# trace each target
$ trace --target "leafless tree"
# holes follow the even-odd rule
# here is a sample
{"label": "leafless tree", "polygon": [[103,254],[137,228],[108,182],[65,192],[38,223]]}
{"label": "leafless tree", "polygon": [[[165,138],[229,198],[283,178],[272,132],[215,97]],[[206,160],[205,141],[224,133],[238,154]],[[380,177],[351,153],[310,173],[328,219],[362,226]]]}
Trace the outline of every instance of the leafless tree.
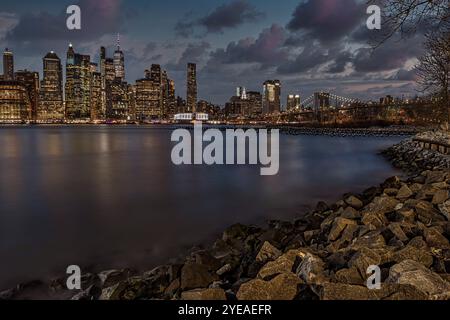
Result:
{"label": "leafless tree", "polygon": [[412,34],[416,32],[418,28],[426,27],[436,31],[446,27],[450,22],[450,5],[449,0],[369,0],[369,4],[375,4],[380,5],[383,15],[382,23],[383,27],[376,46],[380,45],[395,34],[399,33],[403,36]]}
{"label": "leafless tree", "polygon": [[418,59],[419,61],[416,67],[416,71],[419,78],[419,83],[424,91],[434,94],[440,104],[447,108],[447,113],[449,116],[449,105],[450,61],[450,29],[432,33],[427,35],[427,39],[425,43],[425,53]]}

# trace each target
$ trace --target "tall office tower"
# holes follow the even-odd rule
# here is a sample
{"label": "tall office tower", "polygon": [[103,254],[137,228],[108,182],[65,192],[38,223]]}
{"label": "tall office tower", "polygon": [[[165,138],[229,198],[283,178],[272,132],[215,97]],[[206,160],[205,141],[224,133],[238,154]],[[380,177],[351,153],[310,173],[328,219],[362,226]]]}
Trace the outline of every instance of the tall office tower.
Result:
{"label": "tall office tower", "polygon": [[37,114],[38,120],[45,121],[62,121],[64,118],[63,91],[63,87],[62,80],[63,82],[61,59],[51,50],[43,59],[43,80],[41,81],[40,96],[40,101]]}
{"label": "tall office tower", "polygon": [[136,120],[136,86],[132,84],[128,84],[128,89],[127,87],[128,95],[128,116],[127,120]]}
{"label": "tall office tower", "polygon": [[287,98],[287,111],[291,111],[300,109],[301,103],[300,95],[296,95],[290,94]]}
{"label": "tall office tower", "polygon": [[323,109],[330,107],[330,93],[326,92],[315,92],[314,95],[314,111],[319,112],[317,111],[321,111]]}
{"label": "tall office tower", "polygon": [[169,116],[177,113],[177,105],[175,87],[175,81],[170,79],[167,79],[167,108],[166,112]]}
{"label": "tall office tower", "polygon": [[197,97],[197,81],[196,68],[196,64],[192,63],[188,63],[187,68],[187,92],[186,101],[188,112],[192,112],[195,113],[196,111]]}
{"label": "tall office tower", "polygon": [[237,87],[236,94],[236,96],[244,100],[248,99],[247,98],[246,88],[244,87]]}
{"label": "tall office tower", "polygon": [[100,72],[103,77],[105,76],[106,71],[105,67],[106,61],[106,48],[102,46],[100,49]]}
{"label": "tall office tower", "polygon": [[281,110],[281,82],[278,80],[267,80],[263,86],[263,113],[268,114],[279,113]]}
{"label": "tall office tower", "polygon": [[114,60],[110,58],[107,58],[105,61],[105,80],[108,81],[114,81],[116,77],[115,74]]}
{"label": "tall office tower", "polygon": [[108,113],[107,118],[113,120],[127,120],[129,115],[129,104],[128,87],[127,83],[117,79],[111,83],[111,108]]}
{"label": "tall office tower", "polygon": [[65,110],[66,118],[69,120],[89,120],[91,117],[90,111],[91,95],[91,80],[92,74],[90,56],[75,53],[72,45],[70,45],[67,52],[66,73],[65,99],[66,103]]}
{"label": "tall office tower", "polygon": [[103,80],[102,73],[97,70],[98,65],[95,63],[91,63],[90,66],[91,66],[90,89],[90,98],[91,96],[90,105],[90,115],[92,121],[98,121],[104,119],[103,106]]}
{"label": "tall office tower", "polygon": [[161,88],[159,84],[148,78],[143,78],[145,79],[136,80],[135,108],[136,114],[136,119],[141,121],[145,120],[149,120],[155,118],[159,118],[161,114],[160,105],[160,100]]}
{"label": "tall office tower", "polygon": [[14,80],[14,57],[12,52],[7,48],[6,48],[3,54],[3,80],[7,81]]}
{"label": "tall office tower", "polygon": [[[98,120],[104,119],[105,117],[107,106],[107,102],[106,81],[106,48],[102,46],[100,49],[100,65],[99,69],[101,80],[101,107],[99,111],[95,116]],[[91,118],[93,118],[92,116],[91,114]]]}
{"label": "tall office tower", "polygon": [[35,121],[37,120],[37,113],[39,102],[39,72],[34,72],[23,70],[24,71],[19,71],[15,73],[15,80],[19,82],[24,85],[27,91],[31,105],[30,116],[30,120]]}
{"label": "tall office tower", "polygon": [[124,55],[122,51],[121,52],[120,43],[120,35],[118,35],[117,44],[117,49],[114,53],[114,61],[115,77],[123,81],[125,80],[125,74]]}
{"label": "tall office tower", "polygon": [[262,96],[260,92],[250,91],[248,92],[247,93],[247,98],[249,102],[251,116],[257,116],[262,114]]}

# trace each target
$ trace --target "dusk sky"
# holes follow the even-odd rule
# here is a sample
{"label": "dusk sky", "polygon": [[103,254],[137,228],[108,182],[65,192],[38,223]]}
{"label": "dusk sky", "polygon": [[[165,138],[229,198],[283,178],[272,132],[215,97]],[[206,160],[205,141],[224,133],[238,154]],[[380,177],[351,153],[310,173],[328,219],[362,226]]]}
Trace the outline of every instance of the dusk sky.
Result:
{"label": "dusk sky", "polygon": [[[108,48],[108,56],[112,57],[117,35],[120,32],[122,48],[125,53],[127,81],[132,83],[143,76],[145,70],[153,63],[161,64],[176,82],[177,95],[185,97],[186,62],[198,62],[199,98],[222,104],[234,94],[236,86],[245,86],[249,90],[261,91],[263,82],[267,79],[278,79],[282,80],[283,104],[287,93],[297,93],[305,97],[317,90],[325,90],[347,97],[367,99],[376,99],[387,94],[415,96],[414,74],[411,70],[415,63],[415,59],[421,52],[422,34],[418,34],[404,40],[392,39],[373,53],[367,44],[374,33],[366,28],[366,0],[286,0],[272,1],[250,0],[173,0],[169,1],[151,0],[39,0],[2,0],[0,8],[0,47],[8,47],[15,53],[15,69],[26,69],[39,71],[42,78],[42,57],[52,49],[58,54],[64,65],[67,47],[70,41],[77,52],[91,55],[93,61],[98,63],[99,47],[103,45]],[[66,27],[66,7],[77,3],[82,9],[82,31],[69,31]]]}

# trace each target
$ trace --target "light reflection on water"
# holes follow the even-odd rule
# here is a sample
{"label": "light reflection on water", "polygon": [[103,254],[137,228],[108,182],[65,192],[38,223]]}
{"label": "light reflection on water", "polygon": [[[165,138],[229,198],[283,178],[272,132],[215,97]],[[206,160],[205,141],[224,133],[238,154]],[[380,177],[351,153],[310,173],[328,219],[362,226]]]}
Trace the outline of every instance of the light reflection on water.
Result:
{"label": "light reflection on water", "polygon": [[397,138],[336,138],[320,136],[280,136],[280,173],[275,177],[260,177],[258,166],[196,166],[174,167],[170,159],[171,145],[170,130],[145,127],[56,127],[0,128],[0,289],[18,282],[41,277],[55,272],[61,274],[68,264],[104,267],[147,267],[163,262],[181,252],[187,247],[204,241],[234,222],[259,223],[268,218],[290,219],[304,210],[304,206],[312,206],[320,200],[335,201],[345,192],[359,191],[397,173],[377,152],[401,139]]}

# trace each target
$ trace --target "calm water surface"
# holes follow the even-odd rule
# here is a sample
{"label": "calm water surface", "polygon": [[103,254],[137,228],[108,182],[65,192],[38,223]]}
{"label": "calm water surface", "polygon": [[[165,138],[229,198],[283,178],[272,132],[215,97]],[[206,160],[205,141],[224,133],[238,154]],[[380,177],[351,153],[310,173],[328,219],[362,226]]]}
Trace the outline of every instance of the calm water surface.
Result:
{"label": "calm water surface", "polygon": [[237,222],[258,223],[267,218],[290,219],[321,200],[335,201],[345,192],[360,191],[398,173],[377,152],[397,142],[401,138],[338,138],[319,136],[280,136],[280,173],[275,177],[261,177],[257,166],[191,166],[177,167],[171,164],[170,130],[163,128],[139,127],[5,127],[0,129],[0,289],[28,280],[63,273],[67,265],[107,267],[150,267],[182,252],[188,247],[208,240],[229,225]]}

